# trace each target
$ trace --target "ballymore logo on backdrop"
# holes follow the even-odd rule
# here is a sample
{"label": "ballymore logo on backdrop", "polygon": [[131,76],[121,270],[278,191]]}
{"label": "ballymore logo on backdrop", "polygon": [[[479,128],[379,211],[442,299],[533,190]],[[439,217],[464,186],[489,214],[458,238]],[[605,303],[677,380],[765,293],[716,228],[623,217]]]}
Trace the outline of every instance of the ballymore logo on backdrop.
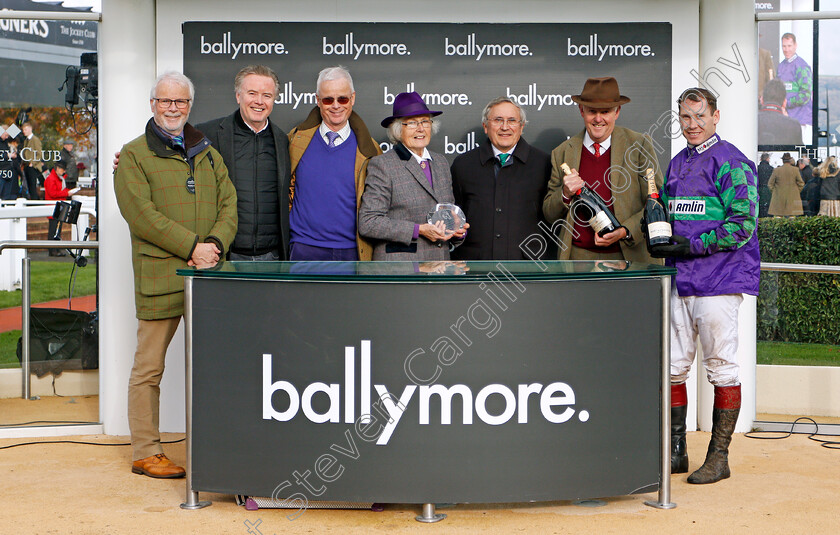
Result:
{"label": "ballymore logo on backdrop", "polygon": [[326,36],[322,36],[322,54],[326,56],[336,55],[337,56],[351,56],[353,60],[358,60],[361,55],[384,56],[396,55],[400,56],[411,55],[411,52],[405,43],[356,43],[355,40],[354,32],[345,33],[343,42],[329,43]]}
{"label": "ballymore logo on backdrop", "polygon": [[571,37],[567,38],[567,56],[595,57],[600,62],[606,57],[645,57],[656,56],[649,44],[618,44],[612,43],[604,44],[600,44],[598,33],[588,35],[588,41],[581,43],[573,43]]}
{"label": "ballymore logo on backdrop", "polygon": [[222,35],[221,41],[207,41],[205,35],[200,35],[200,54],[228,55],[231,59],[235,59],[240,55],[285,55],[289,53],[283,42],[235,42],[232,37],[232,32],[228,31]]}

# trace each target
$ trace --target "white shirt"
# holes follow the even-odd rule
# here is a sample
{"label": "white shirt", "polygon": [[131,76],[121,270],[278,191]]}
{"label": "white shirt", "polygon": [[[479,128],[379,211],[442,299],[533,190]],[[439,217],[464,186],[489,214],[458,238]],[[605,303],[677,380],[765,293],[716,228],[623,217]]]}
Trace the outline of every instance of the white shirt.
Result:
{"label": "white shirt", "polygon": [[[334,143],[335,147],[339,145],[349,138],[351,131],[348,121],[343,128],[338,131],[339,136],[335,139]],[[328,145],[329,143],[329,139],[326,132],[333,131],[327,127],[323,121],[319,128],[319,132],[321,136]]]}
{"label": "white shirt", "polygon": [[411,154],[418,163],[422,165],[423,161],[426,160],[430,160],[432,159],[430,154],[427,148],[424,147],[423,154],[422,156],[419,156],[414,152],[409,149],[410,154]]}
{"label": "white shirt", "polygon": [[[266,121],[262,128],[259,129],[261,130],[255,130],[248,122],[243,120],[243,121],[250,130],[256,134],[258,134],[265,130],[268,126],[269,122],[267,119]],[[338,144],[338,141],[335,143]]]}
{"label": "white shirt", "polygon": [[494,156],[498,158],[499,154],[507,154],[511,157],[512,157],[516,147],[516,145],[506,152],[503,152],[498,149],[491,143],[491,147],[493,151]]}
{"label": "white shirt", "polygon": [[[595,151],[594,146],[595,141],[592,140],[588,132],[585,132],[583,143],[584,147],[592,154],[594,155]],[[601,156],[610,148],[611,144],[611,136],[606,139],[606,140],[599,142]]]}

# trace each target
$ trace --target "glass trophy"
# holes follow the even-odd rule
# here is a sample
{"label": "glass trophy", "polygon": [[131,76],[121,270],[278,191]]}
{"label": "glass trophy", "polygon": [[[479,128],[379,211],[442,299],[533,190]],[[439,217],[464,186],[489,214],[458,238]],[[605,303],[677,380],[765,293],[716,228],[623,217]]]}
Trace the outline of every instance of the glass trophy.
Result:
{"label": "glass trophy", "polygon": [[463,228],[466,223],[466,217],[461,208],[454,204],[446,203],[440,203],[435,206],[435,211],[429,213],[428,223],[434,225],[441,221],[444,223],[447,236]]}

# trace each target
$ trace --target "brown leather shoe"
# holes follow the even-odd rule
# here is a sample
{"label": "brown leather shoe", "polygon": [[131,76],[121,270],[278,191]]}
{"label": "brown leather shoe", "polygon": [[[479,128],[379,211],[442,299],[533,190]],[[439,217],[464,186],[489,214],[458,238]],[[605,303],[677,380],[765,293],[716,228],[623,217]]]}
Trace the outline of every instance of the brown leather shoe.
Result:
{"label": "brown leather shoe", "polygon": [[178,478],[186,476],[184,468],[176,465],[165,456],[165,454],[161,453],[139,460],[134,461],[132,467],[132,472],[136,474],[140,474],[155,478]]}

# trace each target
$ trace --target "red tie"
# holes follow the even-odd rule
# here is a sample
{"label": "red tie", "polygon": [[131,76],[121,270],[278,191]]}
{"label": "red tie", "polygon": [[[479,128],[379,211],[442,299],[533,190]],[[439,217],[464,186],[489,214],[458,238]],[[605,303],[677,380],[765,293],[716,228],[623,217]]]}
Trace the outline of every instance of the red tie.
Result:
{"label": "red tie", "polygon": [[600,144],[596,142],[596,143],[593,144],[594,148],[594,156],[597,157],[595,158],[600,157],[601,153],[600,152]]}

